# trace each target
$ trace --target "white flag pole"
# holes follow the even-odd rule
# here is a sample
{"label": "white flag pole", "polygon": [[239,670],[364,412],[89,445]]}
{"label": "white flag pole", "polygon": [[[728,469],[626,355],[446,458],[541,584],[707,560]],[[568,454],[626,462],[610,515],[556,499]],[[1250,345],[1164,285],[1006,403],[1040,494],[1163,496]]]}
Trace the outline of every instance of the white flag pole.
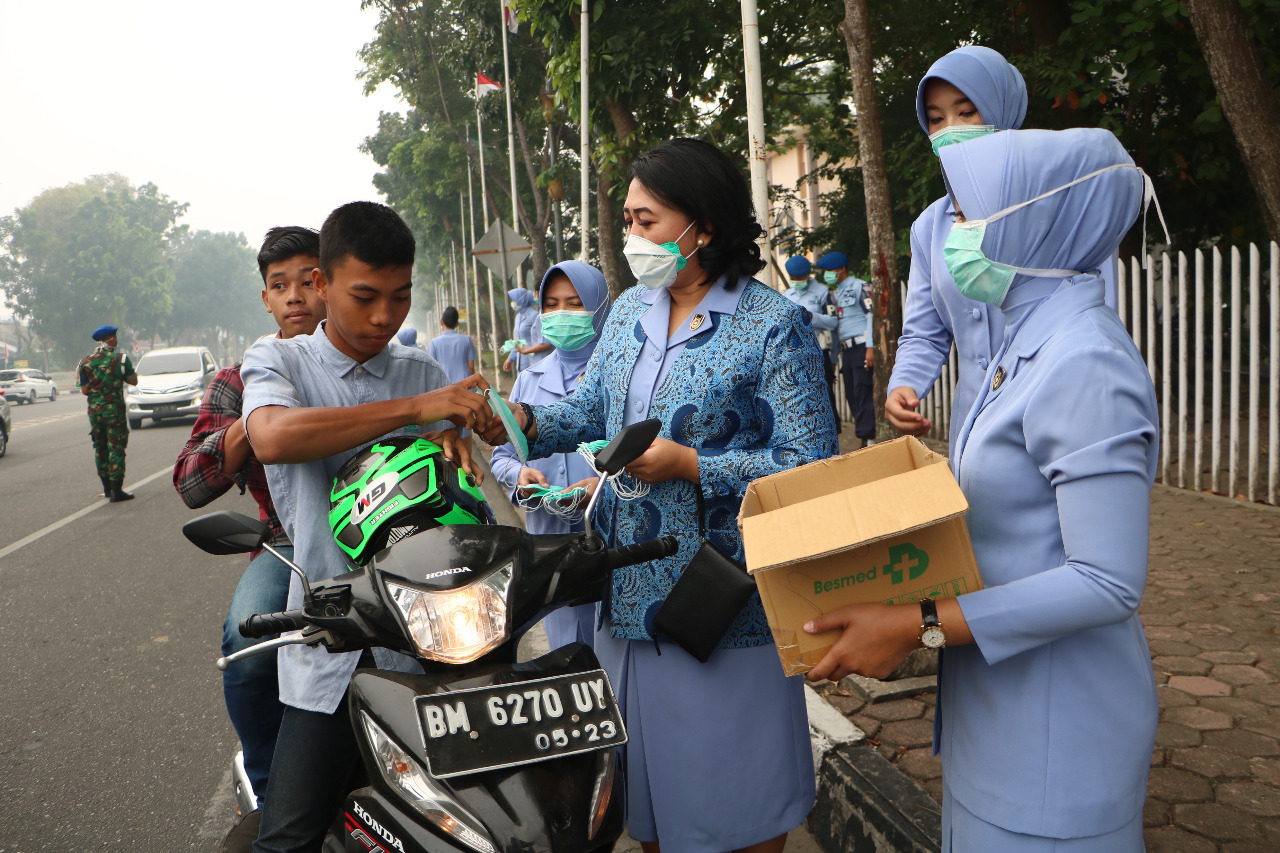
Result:
{"label": "white flag pole", "polygon": [[[499,349],[496,311],[492,281],[492,272],[487,272],[487,280],[489,303],[491,319],[491,342],[495,360],[494,389],[501,393],[501,369],[502,363],[499,359],[500,354]],[[481,187],[481,205],[482,222],[486,223],[487,231],[487,212],[486,208],[487,194],[483,150],[482,127],[482,118],[477,97],[477,121],[479,160]],[[505,264],[505,250],[502,254]]]}
{"label": "white flag pole", "polygon": [[588,263],[590,259],[590,214],[589,203],[590,199],[589,184],[590,176],[589,153],[588,66],[589,52],[589,19],[588,0],[581,0],[580,23],[580,165],[581,171],[580,202],[581,260]]}
{"label": "white flag pole", "polygon": [[[507,0],[499,0],[502,13],[501,23],[504,69],[504,90],[508,130],[508,152],[512,208],[512,226],[518,233],[520,229],[520,222],[518,210],[518,196],[514,133],[513,110],[509,68],[508,29],[506,18]],[[521,271],[518,264],[514,272],[517,278],[516,287],[522,286],[522,282],[518,280]],[[508,270],[504,259],[503,270]]]}
{"label": "white flag pole", "polygon": [[770,286],[776,286],[771,258],[772,249],[769,235],[770,215],[766,166],[766,148],[759,41],[759,30],[756,0],[741,0],[740,5],[743,30],[744,60],[749,142],[748,153],[753,200],[758,220],[765,231],[760,243]]}
{"label": "white flag pole", "polygon": [[[483,341],[480,332],[480,310],[479,305],[480,297],[478,271],[478,261],[473,253],[471,257],[472,277],[472,288],[471,295],[474,306],[474,312],[469,312],[469,328],[480,350],[483,351]],[[470,246],[473,251],[477,239],[474,217],[474,201],[472,167],[470,155],[468,153],[468,189],[467,193],[468,205],[468,214],[467,219],[470,229]],[[469,124],[466,129],[469,138]]]}

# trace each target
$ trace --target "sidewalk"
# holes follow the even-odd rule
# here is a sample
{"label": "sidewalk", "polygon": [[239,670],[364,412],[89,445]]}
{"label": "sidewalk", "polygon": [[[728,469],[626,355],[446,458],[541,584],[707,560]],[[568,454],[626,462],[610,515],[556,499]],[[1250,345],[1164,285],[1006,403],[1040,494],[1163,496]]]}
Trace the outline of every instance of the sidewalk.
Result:
{"label": "sidewalk", "polygon": [[[1280,848],[1280,509],[1159,486],[1152,494],[1151,557],[1147,588],[1141,608],[1159,688],[1160,720],[1145,812],[1147,850],[1163,853],[1273,853]],[[827,850],[927,850],[938,833],[934,809],[940,810],[942,765],[930,752],[935,693],[926,679],[899,685],[850,678],[822,690],[827,700],[868,736],[864,745],[845,748],[844,764],[884,759],[898,772],[895,784],[908,783],[898,817],[922,830],[899,846],[861,846],[852,835],[865,792],[858,789],[858,776],[830,761],[822,768],[820,810],[847,819],[844,825],[817,825],[817,808],[809,828]]]}

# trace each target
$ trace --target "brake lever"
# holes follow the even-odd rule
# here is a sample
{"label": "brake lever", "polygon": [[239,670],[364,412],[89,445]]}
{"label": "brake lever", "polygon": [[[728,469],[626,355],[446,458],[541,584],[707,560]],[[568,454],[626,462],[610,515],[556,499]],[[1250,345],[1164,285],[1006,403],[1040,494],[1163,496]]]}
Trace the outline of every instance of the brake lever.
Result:
{"label": "brake lever", "polygon": [[329,630],[311,626],[299,631],[285,633],[271,640],[255,644],[230,655],[218,658],[215,664],[219,671],[225,671],[232,663],[289,645],[305,645],[314,646],[322,643],[327,647],[333,647],[336,638]]}

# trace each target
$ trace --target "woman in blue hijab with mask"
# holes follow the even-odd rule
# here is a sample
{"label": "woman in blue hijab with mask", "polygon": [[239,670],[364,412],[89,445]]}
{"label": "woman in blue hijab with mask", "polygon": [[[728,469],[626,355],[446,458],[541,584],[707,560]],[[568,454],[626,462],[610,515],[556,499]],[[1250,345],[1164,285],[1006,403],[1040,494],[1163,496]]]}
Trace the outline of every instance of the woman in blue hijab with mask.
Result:
{"label": "woman in blue hijab with mask", "polygon": [[1147,774],[1158,718],[1155,682],[1143,627],[1137,614],[1147,571],[1149,498],[1158,461],[1158,414],[1155,392],[1143,360],[1116,314],[1105,306],[1101,269],[1142,208],[1146,179],[1112,134],[1102,129],[1003,132],[942,149],[941,159],[966,222],[952,229],[941,254],[961,293],[1003,311],[1008,327],[952,449],[952,467],[970,505],[966,518],[985,588],[951,599],[917,605],[859,605],[816,619],[805,630],[847,629],[831,653],[808,675],[836,679],[851,671],[881,677],[919,645],[942,648],[934,741],[944,767],[943,851],[1095,853],[1140,853]]}
{"label": "woman in blue hijab with mask", "polygon": [[[921,435],[933,427],[918,411],[920,398],[930,391],[948,360],[953,341],[957,350],[958,378],[949,420],[949,438],[953,443],[1004,333],[1004,317],[997,306],[986,305],[958,293],[942,258],[942,249],[958,214],[949,195],[935,201],[914,223],[911,230],[911,265],[901,337],[886,402],[886,416],[895,427],[906,434]],[[936,154],[954,144],[1022,126],[1029,100],[1021,73],[994,49],[978,46],[966,46],[948,53],[933,64],[918,84],[916,115]],[[1102,266],[1107,305],[1115,306],[1114,258]]]}
{"label": "woman in blue hijab with mask", "polygon": [[[582,261],[567,261],[548,269],[539,288],[543,338],[555,349],[550,355],[520,373],[511,392],[511,401],[542,405],[559,402],[575,390],[597,343],[597,339],[612,306],[605,278],[599,270]],[[522,464],[511,442],[493,451],[491,466],[495,478],[507,489],[513,504],[530,505],[531,487],[548,486],[564,489],[582,487],[588,498],[599,479],[590,463],[576,453],[559,453]],[[552,650],[575,641],[591,644],[594,633],[595,604],[560,609],[542,621]],[[525,513],[528,532],[536,534],[577,532],[585,529],[583,522],[553,512],[535,500]]]}
{"label": "woman in blue hijab with mask", "polygon": [[514,364],[517,371],[524,371],[543,358],[552,349],[551,345],[545,342],[541,333],[540,311],[536,294],[524,288],[516,288],[508,291],[508,295],[517,311],[513,336],[514,340],[524,340],[524,344],[517,346],[504,362],[503,369],[510,370]]}

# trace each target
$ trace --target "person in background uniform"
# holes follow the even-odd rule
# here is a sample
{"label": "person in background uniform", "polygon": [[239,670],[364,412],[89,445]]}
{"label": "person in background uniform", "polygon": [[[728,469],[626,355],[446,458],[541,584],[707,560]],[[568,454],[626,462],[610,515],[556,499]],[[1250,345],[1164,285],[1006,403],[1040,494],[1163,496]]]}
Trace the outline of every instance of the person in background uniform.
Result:
{"label": "person in background uniform", "polygon": [[99,345],[93,353],[80,361],[77,370],[79,387],[88,400],[88,414],[97,470],[105,496],[111,503],[132,500],[135,495],[123,491],[122,485],[125,474],[125,457],[128,440],[128,431],[123,388],[125,384],[137,386],[138,379],[128,355],[118,351],[117,327],[103,324],[91,336]]}
{"label": "person in background uniform", "polygon": [[515,351],[508,356],[503,365],[503,370],[510,371],[514,365],[517,372],[525,370],[542,359],[553,347],[545,342],[541,334],[540,315],[535,294],[524,288],[515,288],[507,292],[517,313],[513,335],[513,339],[527,342],[516,347]]}
{"label": "person in background uniform", "polygon": [[[431,341],[427,351],[430,356],[440,363],[451,383],[459,382],[476,373],[477,351],[470,338],[461,334],[456,331],[459,321],[459,315],[455,306],[448,306],[442,311],[441,322],[443,332]],[[461,429],[460,436],[471,450],[471,433],[469,429]]]}
{"label": "person in background uniform", "polygon": [[[511,392],[511,401],[542,405],[560,401],[575,390],[593,352],[612,304],[602,272],[582,261],[566,261],[551,268],[543,278],[540,289],[544,339],[556,349],[550,355],[520,374]],[[523,486],[539,485],[564,488],[585,487],[588,499],[599,479],[592,465],[575,452],[558,453],[522,464],[510,442],[494,450],[490,464],[495,479],[509,491],[512,502],[518,504]],[[596,608],[594,603],[559,609],[542,620],[552,650],[573,642],[593,643]],[[537,505],[525,513],[528,532],[538,534],[578,532],[586,529],[582,520],[568,522]]]}
{"label": "person in background uniform", "polygon": [[845,630],[809,676],[836,680],[850,672],[881,678],[915,647],[942,648],[933,744],[943,764],[942,853],[1142,853],[1147,780],[1158,720],[1157,692],[1148,644],[1138,612],[1148,567],[1150,495],[1159,460],[1159,410],[1147,366],[1115,312],[1105,306],[1101,268],[1140,214],[1146,178],[1110,131],[1082,128],[1062,131],[1023,130],[991,135],[942,149],[941,158],[969,227],[952,229],[944,258],[959,293],[1002,310],[1007,331],[952,447],[951,466],[969,504],[966,521],[985,588],[934,603],[853,605],[814,620],[806,631]]}
{"label": "person in background uniform", "polygon": [[[275,510],[264,469],[247,443],[242,412],[244,389],[240,362],[221,370],[210,384],[188,441],[175,462],[172,483],[185,504],[192,509],[203,507],[236,486],[242,495],[247,488],[257,503],[260,517],[271,530],[267,542],[290,559],[294,551]],[[276,654],[261,654],[230,664],[223,674],[224,702],[243,749],[244,767],[260,807],[242,816],[225,838],[219,853],[249,850],[258,833],[273,755],[284,707],[280,701]],[[260,297],[279,328],[276,338],[285,339],[311,334],[326,315],[326,306],[314,289],[312,278],[319,257],[319,235],[314,229],[292,226],[269,229],[256,259],[265,285]],[[248,616],[285,610],[291,569],[271,552],[256,552],[239,580],[224,623],[221,650],[224,657],[270,638],[251,639],[241,636],[238,625]]]}
{"label": "person in background uniform", "polygon": [[[941,254],[954,222],[963,221],[950,194],[935,201],[911,226],[911,264],[902,330],[885,406],[886,419],[903,434],[922,435],[934,427],[919,411],[920,399],[930,391],[948,360],[953,341],[957,352],[958,375],[949,418],[949,440],[953,443],[1004,335],[1005,320],[998,306],[984,304],[959,294]],[[1021,128],[1029,99],[1021,73],[995,50],[979,46],[966,46],[946,54],[930,67],[918,85],[916,108],[918,120],[937,154],[946,146],[993,133]],[[1106,304],[1114,309],[1116,302],[1116,253],[1101,265]]]}
{"label": "person in background uniform", "polygon": [[841,353],[840,366],[846,398],[855,427],[855,434],[863,447],[874,442],[875,434],[874,391],[874,351],[871,316],[871,284],[848,274],[848,260],[842,252],[829,252],[817,261],[826,285],[832,289],[832,299],[838,321],[837,334]]}
{"label": "person in background uniform", "polygon": [[421,349],[417,342],[418,333],[416,329],[412,327],[404,327],[396,334],[396,340],[403,345]]}
{"label": "person in background uniform", "polygon": [[592,523],[613,547],[674,535],[681,545],[675,556],[614,571],[595,647],[624,712],[629,741],[625,748],[628,830],[646,851],[778,853],[814,804],[815,783],[802,678],[784,676],[758,593],[748,601],[705,664],[652,631],[652,619],[704,539],[734,561],[744,557],[736,519],[747,484],[759,477],[831,456],[838,450],[819,350],[804,311],[753,277],[763,266],[756,238],[761,234],[742,167],[712,145],[695,139],[675,139],[635,159],[623,214],[629,232],[623,254],[640,283],[618,298],[576,391],[555,404],[513,408],[535,456],[569,451],[649,418],[661,421],[660,437],[625,470],[650,488],[646,497],[623,502],[607,483]]}
{"label": "person in background uniform", "polygon": [[831,337],[837,326],[836,312],[827,287],[811,276],[812,265],[805,256],[793,256],[787,260],[784,266],[791,283],[790,287],[784,294],[788,299],[806,309],[816,336],[826,355],[824,368],[837,435],[841,432],[842,425],[836,404],[834,388],[835,380],[835,358]]}

